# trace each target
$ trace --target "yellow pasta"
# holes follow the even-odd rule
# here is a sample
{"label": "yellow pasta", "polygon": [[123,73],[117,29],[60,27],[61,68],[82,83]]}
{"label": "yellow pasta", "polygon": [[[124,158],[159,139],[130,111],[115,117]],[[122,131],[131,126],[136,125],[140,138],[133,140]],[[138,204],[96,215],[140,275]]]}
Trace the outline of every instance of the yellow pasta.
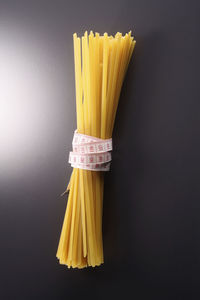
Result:
{"label": "yellow pasta", "polygon": [[[75,78],[76,96],[77,130],[80,133],[103,139],[111,139],[119,99],[122,85],[136,42],[130,33],[123,35],[118,32],[113,36],[106,33],[102,36],[91,31],[88,36],[87,30],[80,40],[75,32],[73,36],[74,46]],[[103,191],[104,181],[103,172],[93,171],[74,168],[66,191],[69,191],[68,202],[61,232],[57,253],[56,255],[60,263],[74,268],[83,268],[89,266],[96,267],[104,262],[102,234]]]}

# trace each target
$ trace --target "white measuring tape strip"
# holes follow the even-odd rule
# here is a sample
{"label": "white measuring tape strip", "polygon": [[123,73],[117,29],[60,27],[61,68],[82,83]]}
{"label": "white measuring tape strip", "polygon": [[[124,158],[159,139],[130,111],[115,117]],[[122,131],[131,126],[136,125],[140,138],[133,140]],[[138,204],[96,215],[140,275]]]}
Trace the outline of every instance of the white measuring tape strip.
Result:
{"label": "white measuring tape strip", "polygon": [[72,141],[73,152],[69,152],[69,162],[72,167],[82,169],[96,171],[109,171],[111,159],[112,159],[110,151],[112,150],[112,139],[102,139],[90,136],[83,134],[77,133],[77,129],[74,133],[73,142]]}

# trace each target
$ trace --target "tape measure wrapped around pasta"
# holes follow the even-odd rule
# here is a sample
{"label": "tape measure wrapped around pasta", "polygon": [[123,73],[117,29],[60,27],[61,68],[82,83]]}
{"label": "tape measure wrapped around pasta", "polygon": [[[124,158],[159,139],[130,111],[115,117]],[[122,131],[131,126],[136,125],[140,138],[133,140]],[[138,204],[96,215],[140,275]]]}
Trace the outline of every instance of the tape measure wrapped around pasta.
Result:
{"label": "tape measure wrapped around pasta", "polygon": [[81,39],[75,34],[73,35],[74,45],[75,78],[76,94],[77,129],[74,134],[72,145],[72,150],[69,155],[69,162],[73,168],[70,182],[67,188],[69,191],[68,201],[59,243],[56,255],[60,263],[75,268],[83,268],[89,266],[97,266],[104,263],[102,235],[103,188],[104,182],[103,171],[109,171],[111,161],[112,139],[112,133],[121,89],[123,82],[136,42],[130,32],[124,35],[118,32],[115,36],[109,35],[106,32],[102,37],[97,33],[90,32],[89,37],[87,31]]}

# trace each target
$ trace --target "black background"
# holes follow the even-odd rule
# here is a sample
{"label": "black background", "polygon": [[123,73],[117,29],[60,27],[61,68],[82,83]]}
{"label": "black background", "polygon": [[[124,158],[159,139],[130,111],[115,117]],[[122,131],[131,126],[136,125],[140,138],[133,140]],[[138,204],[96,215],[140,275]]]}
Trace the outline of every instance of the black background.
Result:
{"label": "black background", "polygon": [[[200,125],[199,85],[200,49],[199,35],[200,31],[199,11],[200,5],[198,1],[171,0],[81,1],[0,1],[0,49],[9,49],[3,52],[0,62],[7,69],[6,62],[11,61],[11,67],[20,76],[20,66],[26,62],[25,75],[18,86],[22,97],[16,98],[14,93],[10,96],[11,108],[17,102],[17,113],[13,112],[9,122],[10,130],[1,142],[0,197],[0,235],[1,239],[0,270],[1,299],[38,299],[129,299],[199,299],[200,269],[200,193],[199,181],[200,153],[199,133]],[[70,177],[71,169],[67,162],[68,153],[71,148],[71,141],[76,124],[73,43],[72,36],[75,31],[80,36],[87,30],[93,30],[102,34],[106,31],[110,34],[132,30],[137,42],[134,54],[123,87],[113,137],[114,147],[112,169],[105,177],[104,211],[103,222],[105,264],[95,269],[74,270],[57,264],[56,253],[67,200],[58,196],[63,192]],[[7,80],[11,82],[11,93],[14,80],[11,72]],[[14,132],[21,119],[20,131]],[[23,92],[26,87],[27,94]]]}

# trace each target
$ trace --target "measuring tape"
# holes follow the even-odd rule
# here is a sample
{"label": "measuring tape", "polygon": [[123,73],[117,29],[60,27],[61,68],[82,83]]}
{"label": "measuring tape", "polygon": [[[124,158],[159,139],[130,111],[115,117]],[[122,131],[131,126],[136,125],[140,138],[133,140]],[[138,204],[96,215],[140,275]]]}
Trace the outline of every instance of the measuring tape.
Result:
{"label": "measuring tape", "polygon": [[73,151],[69,152],[69,162],[72,167],[82,169],[94,171],[110,171],[110,164],[112,157],[111,158],[112,144],[112,139],[102,139],[78,133],[77,130],[74,133],[72,144]]}

